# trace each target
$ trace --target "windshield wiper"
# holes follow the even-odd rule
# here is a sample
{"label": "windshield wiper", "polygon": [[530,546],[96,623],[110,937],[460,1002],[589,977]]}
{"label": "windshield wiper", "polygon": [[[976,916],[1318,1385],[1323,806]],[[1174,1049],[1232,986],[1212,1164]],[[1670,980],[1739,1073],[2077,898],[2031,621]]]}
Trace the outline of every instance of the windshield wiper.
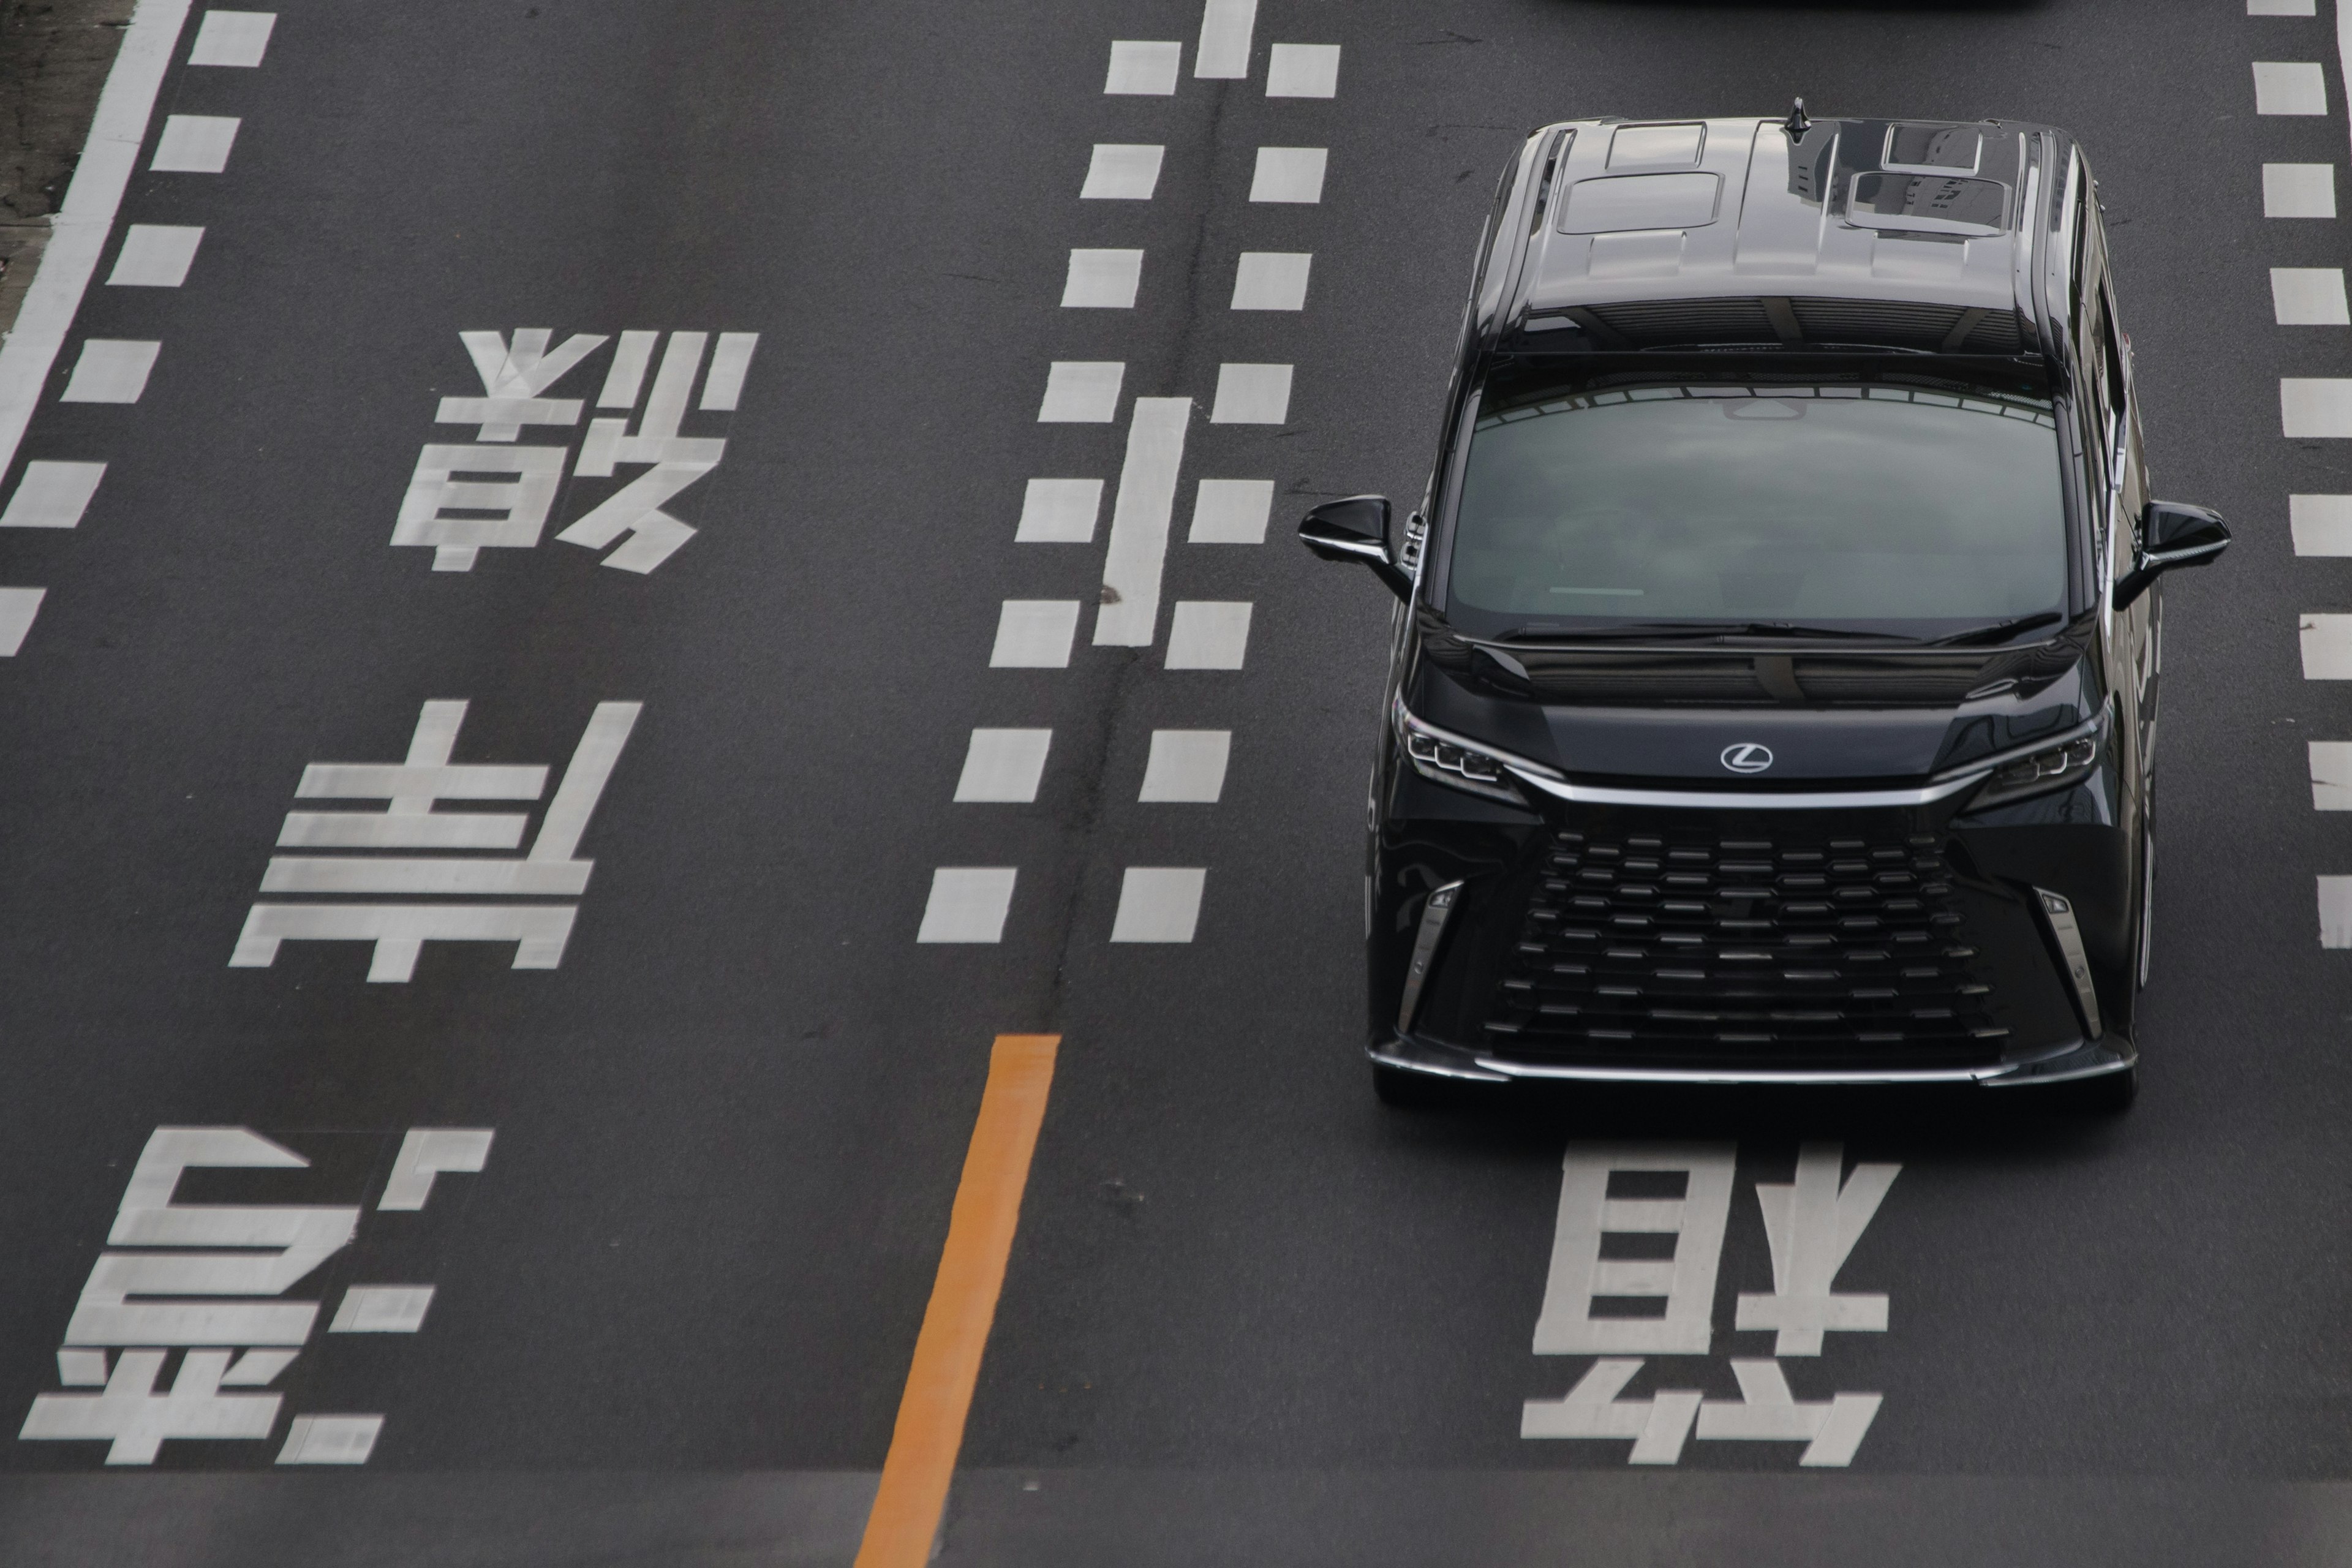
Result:
{"label": "windshield wiper", "polygon": [[1971,629],[1931,641],[1926,647],[1965,647],[2001,642],[2019,633],[2060,621],[2063,617],[2056,612],[2044,612]]}
{"label": "windshield wiper", "polygon": [[1785,622],[1712,623],[1680,621],[1658,621],[1614,625],[1594,628],[1577,628],[1533,624],[1514,628],[1495,640],[1507,641],[1718,640],[1730,637],[1770,638],[1793,640],[1849,639],[1905,643],[1916,640],[1900,635],[1842,628],[1822,627]]}

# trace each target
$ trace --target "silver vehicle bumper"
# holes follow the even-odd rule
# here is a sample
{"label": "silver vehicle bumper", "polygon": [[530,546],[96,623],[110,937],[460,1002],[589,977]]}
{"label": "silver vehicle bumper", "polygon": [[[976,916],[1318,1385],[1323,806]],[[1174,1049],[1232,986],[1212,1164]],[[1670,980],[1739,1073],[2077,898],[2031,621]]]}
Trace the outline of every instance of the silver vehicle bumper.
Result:
{"label": "silver vehicle bumper", "polygon": [[1846,1068],[1826,1071],[1780,1071],[1757,1068],[1717,1068],[1594,1067],[1522,1061],[1486,1055],[1408,1036],[1398,1036],[1368,1050],[1370,1060],[1381,1066],[1442,1078],[1486,1082],[1566,1080],[1591,1082],[1738,1085],[1843,1086],[1971,1083],[1988,1088],[2052,1085],[2126,1071],[2136,1064],[2137,1051],[2112,1033],[2097,1041],[2078,1041],[2031,1060],[1966,1068],[1906,1069]]}

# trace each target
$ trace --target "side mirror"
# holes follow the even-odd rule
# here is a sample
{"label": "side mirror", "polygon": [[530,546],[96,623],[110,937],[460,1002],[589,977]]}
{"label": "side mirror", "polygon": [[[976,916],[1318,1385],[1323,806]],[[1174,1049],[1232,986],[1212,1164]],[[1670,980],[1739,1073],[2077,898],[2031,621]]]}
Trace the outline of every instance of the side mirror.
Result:
{"label": "side mirror", "polygon": [[2231,537],[2221,516],[2210,509],[2180,503],[2151,501],[2144,509],[2141,530],[2142,547],[2137,563],[2115,584],[2114,604],[2118,610],[2128,606],[2165,571],[2208,564],[2227,548]]}
{"label": "side mirror", "polygon": [[1395,563],[1388,542],[1390,502],[1383,496],[1363,495],[1326,502],[1311,510],[1299,525],[1298,535],[1304,546],[1322,560],[1356,562],[1369,567],[1400,599],[1411,600],[1412,578]]}

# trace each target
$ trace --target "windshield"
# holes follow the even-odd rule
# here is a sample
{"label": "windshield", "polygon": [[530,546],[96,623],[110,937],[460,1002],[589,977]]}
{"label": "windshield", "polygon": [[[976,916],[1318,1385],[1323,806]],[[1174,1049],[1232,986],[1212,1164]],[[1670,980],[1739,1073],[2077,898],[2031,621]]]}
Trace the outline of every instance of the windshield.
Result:
{"label": "windshield", "polygon": [[1801,625],[1929,637],[2062,609],[2067,575],[2055,415],[2046,398],[1880,379],[1839,384],[1670,384],[1512,394],[1491,384],[1474,432],[1455,520],[1446,615],[1473,633],[1599,630],[1613,623],[1685,621]]}

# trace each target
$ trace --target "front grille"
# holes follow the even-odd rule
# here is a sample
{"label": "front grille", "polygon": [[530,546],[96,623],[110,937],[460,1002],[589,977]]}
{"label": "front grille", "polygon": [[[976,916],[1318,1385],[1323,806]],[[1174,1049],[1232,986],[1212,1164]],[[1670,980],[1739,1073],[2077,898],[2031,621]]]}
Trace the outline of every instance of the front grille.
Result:
{"label": "front grille", "polygon": [[1736,1063],[1786,1068],[1979,1066],[1997,1060],[2008,1032],[1987,1013],[1990,986],[1975,967],[1951,868],[1932,837],[1642,836],[1560,833],[1540,860],[1512,956],[1492,994],[1484,1027],[1488,1047],[1506,1056],[1661,1066]]}

